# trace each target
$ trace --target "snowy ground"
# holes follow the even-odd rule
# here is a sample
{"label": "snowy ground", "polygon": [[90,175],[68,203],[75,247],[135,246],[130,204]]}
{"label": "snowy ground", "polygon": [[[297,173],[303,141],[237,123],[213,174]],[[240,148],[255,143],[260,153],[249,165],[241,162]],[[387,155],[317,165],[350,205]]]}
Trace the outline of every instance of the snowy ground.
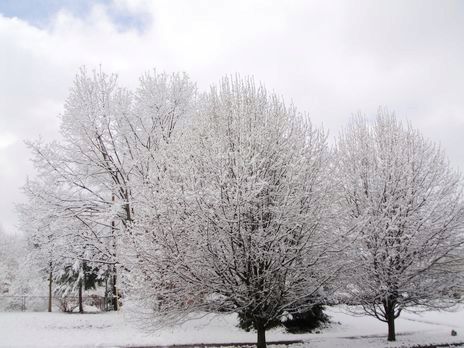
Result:
{"label": "snowy ground", "polygon": [[[220,316],[209,316],[200,320],[186,323],[183,326],[171,329],[164,329],[155,333],[147,334],[136,328],[127,319],[123,312],[117,313],[111,312],[100,314],[26,313],[0,313],[0,347],[113,347],[207,343],[248,342],[255,342],[256,337],[254,332],[247,333],[236,328],[236,319],[234,315]],[[267,341],[282,340],[304,340],[304,345],[294,345],[314,348],[337,347],[405,347],[415,344],[455,342],[464,342],[464,307],[455,312],[430,312],[419,315],[404,313],[397,321],[398,342],[391,344],[386,341],[386,324],[369,317],[354,317],[347,314],[343,307],[335,307],[328,310],[333,323],[319,334],[294,335],[288,334],[279,329],[272,330],[267,333]],[[455,338],[449,334],[453,328],[459,333]]]}

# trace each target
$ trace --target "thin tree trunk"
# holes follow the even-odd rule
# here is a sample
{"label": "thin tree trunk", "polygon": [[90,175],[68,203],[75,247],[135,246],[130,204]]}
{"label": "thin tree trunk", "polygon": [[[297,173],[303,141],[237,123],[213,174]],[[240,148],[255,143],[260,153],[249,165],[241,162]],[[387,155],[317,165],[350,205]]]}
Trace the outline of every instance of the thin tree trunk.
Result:
{"label": "thin tree trunk", "polygon": [[80,280],[78,292],[79,309],[79,313],[83,313],[84,312],[83,307],[83,282],[81,281]]}
{"label": "thin tree trunk", "polygon": [[108,301],[108,277],[109,279],[108,273],[109,275],[108,269],[107,272],[105,276],[105,288],[104,303],[104,307],[105,311],[106,311],[110,310],[108,308],[109,299]]}
{"label": "thin tree trunk", "polygon": [[117,282],[116,267],[114,268],[113,281],[113,308],[116,312],[117,311],[119,310],[119,306],[118,291],[116,284]]}
{"label": "thin tree trunk", "polygon": [[[113,267],[113,277],[112,281],[113,289],[112,287],[113,297],[113,309],[118,312],[119,308],[118,290],[117,287],[117,269],[115,264]],[[116,260],[116,249],[117,243],[116,245],[115,228],[115,223],[114,218],[111,222],[111,229],[113,237],[113,252],[114,260]],[[112,201],[114,204],[116,198],[113,192],[112,197]]]}
{"label": "thin tree trunk", "polygon": [[49,290],[48,307],[48,312],[52,312],[52,271],[50,271],[49,274]]}
{"label": "thin tree trunk", "polygon": [[258,324],[256,325],[257,335],[257,348],[266,348],[266,339],[265,335],[266,331],[264,325],[260,324]]}

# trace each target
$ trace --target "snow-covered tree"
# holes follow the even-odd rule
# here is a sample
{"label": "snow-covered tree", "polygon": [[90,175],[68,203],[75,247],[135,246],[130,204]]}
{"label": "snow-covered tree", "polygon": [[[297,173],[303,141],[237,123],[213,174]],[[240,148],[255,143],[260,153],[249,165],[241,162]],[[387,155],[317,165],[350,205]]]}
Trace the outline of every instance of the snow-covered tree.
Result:
{"label": "snow-covered tree", "polygon": [[12,294],[12,289],[18,274],[21,261],[24,253],[23,250],[23,239],[16,235],[6,233],[0,224],[0,295],[7,294]]}
{"label": "snow-covered tree", "polygon": [[340,197],[337,201],[340,227],[347,231],[354,231],[350,260],[355,271],[348,274],[348,290],[355,302],[360,304],[366,313],[388,324],[388,340],[395,341],[395,320],[404,309],[443,308],[455,303],[455,292],[463,286],[462,265],[464,237],[464,209],[462,197],[462,183],[460,175],[451,168],[442,150],[409,125],[404,125],[393,115],[381,109],[375,121],[371,123],[363,117],[354,118],[350,125],[342,132],[336,145],[335,163],[337,170],[337,187]]}
{"label": "snow-covered tree", "polygon": [[[37,272],[42,279],[47,282],[48,304],[48,311],[52,312],[52,306],[54,279],[58,273],[75,253],[68,253],[72,246],[70,244],[69,235],[65,233],[66,227],[63,219],[59,219],[53,206],[43,199],[37,192],[41,192],[37,183],[28,182],[25,188],[25,192],[29,200],[28,202],[17,206],[20,228],[24,234],[26,241],[27,256],[23,261],[29,272]],[[30,294],[32,289],[27,286],[20,292],[23,294]],[[55,186],[51,185],[45,185],[52,191]],[[31,277],[30,273],[27,277]]]}
{"label": "snow-covered tree", "polygon": [[[124,182],[117,186],[116,181],[124,177],[115,152],[114,132],[115,116],[128,111],[130,103],[129,92],[117,88],[115,75],[109,76],[100,71],[90,75],[83,68],[76,77],[65,106],[65,111],[61,118],[61,127],[62,141],[49,143],[35,142],[28,143],[34,156],[33,162],[38,174],[36,180],[28,182],[25,188],[27,194],[36,207],[41,207],[48,215],[53,217],[52,239],[80,250],[94,248],[100,252],[92,255],[99,261],[115,267],[117,236],[119,230],[116,225],[117,216],[122,210],[115,205],[116,197],[125,203],[128,190]],[[76,259],[69,259],[65,262],[59,260],[58,272],[75,263]],[[72,257],[85,257],[81,254],[72,253]],[[79,228],[66,228],[80,224]]]}
{"label": "snow-covered tree", "polygon": [[[122,237],[130,233],[131,225],[135,220],[139,192],[144,192],[148,171],[157,166],[156,155],[159,144],[167,142],[175,127],[191,112],[196,88],[185,74],[145,74],[140,80],[140,85],[135,94],[118,87],[116,75],[108,75],[99,70],[90,74],[82,68],[77,75],[65,104],[65,111],[61,118],[61,130],[62,140],[50,143],[30,142],[34,165],[38,172],[37,179],[29,182],[25,189],[34,206],[40,207],[61,227],[53,230],[54,236],[67,245],[72,245],[74,251],[71,255],[82,262],[97,262],[111,267],[114,301],[117,309],[117,269],[121,259],[119,252]],[[74,265],[75,260],[71,260],[64,266]]]}
{"label": "snow-covered tree", "polygon": [[336,254],[337,236],[328,224],[331,211],[329,203],[330,189],[327,179],[329,172],[329,154],[325,134],[312,126],[308,117],[287,106],[276,96],[268,93],[264,87],[256,87],[251,79],[225,79],[218,89],[214,88],[204,97],[196,118],[171,147],[165,150],[163,171],[157,171],[151,176],[152,194],[157,200],[146,199],[149,205],[135,229],[137,265],[129,276],[135,287],[134,292],[145,301],[145,308],[152,308],[160,322],[177,322],[193,313],[206,312],[234,312],[252,323],[258,334],[258,347],[265,347],[265,331],[274,323],[326,300],[327,293],[340,268]]}

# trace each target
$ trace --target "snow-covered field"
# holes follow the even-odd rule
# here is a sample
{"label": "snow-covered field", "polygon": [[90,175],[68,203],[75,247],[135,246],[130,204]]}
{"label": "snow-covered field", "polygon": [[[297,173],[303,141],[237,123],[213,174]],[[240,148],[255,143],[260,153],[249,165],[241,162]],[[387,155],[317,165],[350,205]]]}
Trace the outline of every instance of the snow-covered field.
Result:
{"label": "snow-covered field", "polygon": [[[161,330],[155,333],[148,334],[136,328],[123,312],[118,313],[114,312],[99,314],[27,313],[0,313],[0,347],[115,347],[207,343],[248,342],[255,342],[255,333],[241,331],[236,326],[236,318],[232,315],[208,316],[200,320],[188,322],[179,327]],[[304,340],[304,345],[312,348],[335,347],[405,347],[415,344],[455,342],[464,342],[464,307],[455,312],[428,312],[420,315],[405,313],[397,320],[397,343],[386,342],[386,324],[369,317],[354,317],[347,314],[343,307],[335,307],[327,310],[333,322],[330,327],[317,334],[294,335],[286,333],[280,329],[271,330],[267,334],[268,341],[283,340]],[[453,337],[449,334],[454,328],[459,334]]]}

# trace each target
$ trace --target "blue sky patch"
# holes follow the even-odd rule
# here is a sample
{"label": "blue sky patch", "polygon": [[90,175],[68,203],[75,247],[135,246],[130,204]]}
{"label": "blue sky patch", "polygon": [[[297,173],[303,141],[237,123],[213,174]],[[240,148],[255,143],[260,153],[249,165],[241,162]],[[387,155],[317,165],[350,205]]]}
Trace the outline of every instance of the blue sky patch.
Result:
{"label": "blue sky patch", "polygon": [[119,30],[135,29],[142,32],[148,21],[148,17],[141,15],[135,15],[131,13],[127,13],[113,8],[110,0],[0,0],[0,12],[3,16],[10,17],[17,17],[37,27],[45,27],[53,16],[59,11],[64,9],[76,16],[83,18],[89,14],[94,4],[99,4],[108,6],[107,13]]}

